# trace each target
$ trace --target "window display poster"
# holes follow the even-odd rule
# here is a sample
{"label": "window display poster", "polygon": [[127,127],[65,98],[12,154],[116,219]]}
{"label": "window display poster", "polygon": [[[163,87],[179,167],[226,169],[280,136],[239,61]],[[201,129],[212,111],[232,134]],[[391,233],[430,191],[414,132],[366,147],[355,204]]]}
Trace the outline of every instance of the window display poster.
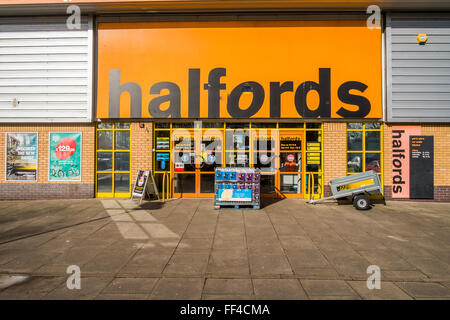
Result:
{"label": "window display poster", "polygon": [[159,150],[169,150],[170,148],[170,141],[169,137],[157,137],[156,140],[156,149]]}
{"label": "window display poster", "polygon": [[184,172],[184,163],[182,162],[176,162],[174,167],[174,171],[179,172]]}
{"label": "window display poster", "polygon": [[282,137],[280,140],[280,150],[283,151],[301,150],[301,139],[302,138],[293,136],[294,137]]}
{"label": "window display poster", "polygon": [[6,133],[6,181],[37,181],[37,169],[38,147],[38,133]]}
{"label": "window display poster", "polygon": [[82,132],[74,133],[65,133],[59,132],[57,133],[50,133],[49,138],[50,153],[49,156],[49,181],[81,181],[81,161],[82,139]]}

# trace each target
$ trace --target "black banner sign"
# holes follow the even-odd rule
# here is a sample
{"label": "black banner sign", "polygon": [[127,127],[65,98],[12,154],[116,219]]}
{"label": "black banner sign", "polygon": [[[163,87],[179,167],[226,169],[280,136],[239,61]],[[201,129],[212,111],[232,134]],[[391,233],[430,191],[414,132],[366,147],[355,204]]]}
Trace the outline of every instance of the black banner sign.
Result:
{"label": "black banner sign", "polygon": [[434,150],[434,143],[433,136],[410,136],[410,198],[423,199],[434,199],[434,161],[433,156]]}

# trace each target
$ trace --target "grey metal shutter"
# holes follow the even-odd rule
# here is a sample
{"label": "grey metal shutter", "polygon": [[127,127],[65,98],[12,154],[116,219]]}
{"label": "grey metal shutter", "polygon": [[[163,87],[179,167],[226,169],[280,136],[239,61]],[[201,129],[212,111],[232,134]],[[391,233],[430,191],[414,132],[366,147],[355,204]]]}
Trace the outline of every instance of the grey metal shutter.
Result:
{"label": "grey metal shutter", "polygon": [[[386,34],[387,52],[387,122],[450,122],[450,15],[446,14],[392,14],[387,16]],[[419,45],[416,38],[419,33],[427,33],[428,39],[425,45]]]}
{"label": "grey metal shutter", "polygon": [[90,122],[92,118],[92,79],[93,43],[92,18],[82,17],[81,29],[69,30],[66,24],[67,17],[7,18],[0,18],[0,122]]}

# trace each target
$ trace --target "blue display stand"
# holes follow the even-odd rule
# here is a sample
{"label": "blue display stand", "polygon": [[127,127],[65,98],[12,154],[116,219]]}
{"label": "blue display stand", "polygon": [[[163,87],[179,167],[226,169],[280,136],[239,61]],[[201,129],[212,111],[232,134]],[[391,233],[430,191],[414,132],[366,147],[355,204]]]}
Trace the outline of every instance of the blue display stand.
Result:
{"label": "blue display stand", "polygon": [[254,209],[260,209],[260,173],[258,169],[252,168],[243,168],[216,168],[215,173],[215,184],[214,188],[215,192],[214,201],[214,208],[219,209],[222,207],[226,207],[231,206],[237,209],[245,207],[251,207]]}

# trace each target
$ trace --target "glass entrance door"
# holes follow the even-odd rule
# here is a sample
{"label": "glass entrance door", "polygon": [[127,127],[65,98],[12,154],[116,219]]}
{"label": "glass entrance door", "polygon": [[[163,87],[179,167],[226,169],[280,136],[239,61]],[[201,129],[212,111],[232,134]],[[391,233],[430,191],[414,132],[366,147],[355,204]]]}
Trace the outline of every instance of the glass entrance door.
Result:
{"label": "glass entrance door", "polygon": [[172,172],[174,173],[173,188],[174,188],[173,193],[175,197],[195,197],[197,193],[196,186],[196,146],[194,132],[193,130],[178,130],[172,133]]}
{"label": "glass entrance door", "polygon": [[223,130],[211,129],[207,129],[200,132],[196,139],[196,140],[199,145],[199,150],[200,154],[197,157],[197,181],[199,181],[197,192],[197,197],[214,197],[214,173],[216,167],[221,167],[224,162],[223,143]]}
{"label": "glass entrance door", "polygon": [[252,166],[261,170],[261,177],[260,184],[261,196],[266,197],[276,197],[278,188],[277,183],[278,160],[279,148],[278,130],[274,129],[257,129],[252,131]]}
{"label": "glass entrance door", "polygon": [[154,170],[158,186],[162,190],[162,177],[169,175],[172,197],[214,197],[214,171],[216,166],[239,167],[254,167],[261,170],[261,196],[266,197],[273,197],[318,198],[323,196],[322,145],[322,124],[311,122],[201,122],[155,122],[155,141]]}
{"label": "glass entrance door", "polygon": [[303,144],[304,138],[304,132],[293,130],[291,131],[281,131],[279,134],[279,162],[278,181],[279,193],[284,197],[303,197],[304,175],[304,148]]}
{"label": "glass entrance door", "polygon": [[261,170],[261,195],[265,197],[295,197],[300,198],[304,196],[304,147],[303,149],[304,134],[304,130],[285,130],[257,129],[252,131],[252,160],[253,166]]}
{"label": "glass entrance door", "polygon": [[223,134],[221,130],[210,129],[200,130],[177,130],[172,132],[172,151],[173,195],[176,197],[214,197],[214,172],[216,166],[222,166],[223,160]]}

